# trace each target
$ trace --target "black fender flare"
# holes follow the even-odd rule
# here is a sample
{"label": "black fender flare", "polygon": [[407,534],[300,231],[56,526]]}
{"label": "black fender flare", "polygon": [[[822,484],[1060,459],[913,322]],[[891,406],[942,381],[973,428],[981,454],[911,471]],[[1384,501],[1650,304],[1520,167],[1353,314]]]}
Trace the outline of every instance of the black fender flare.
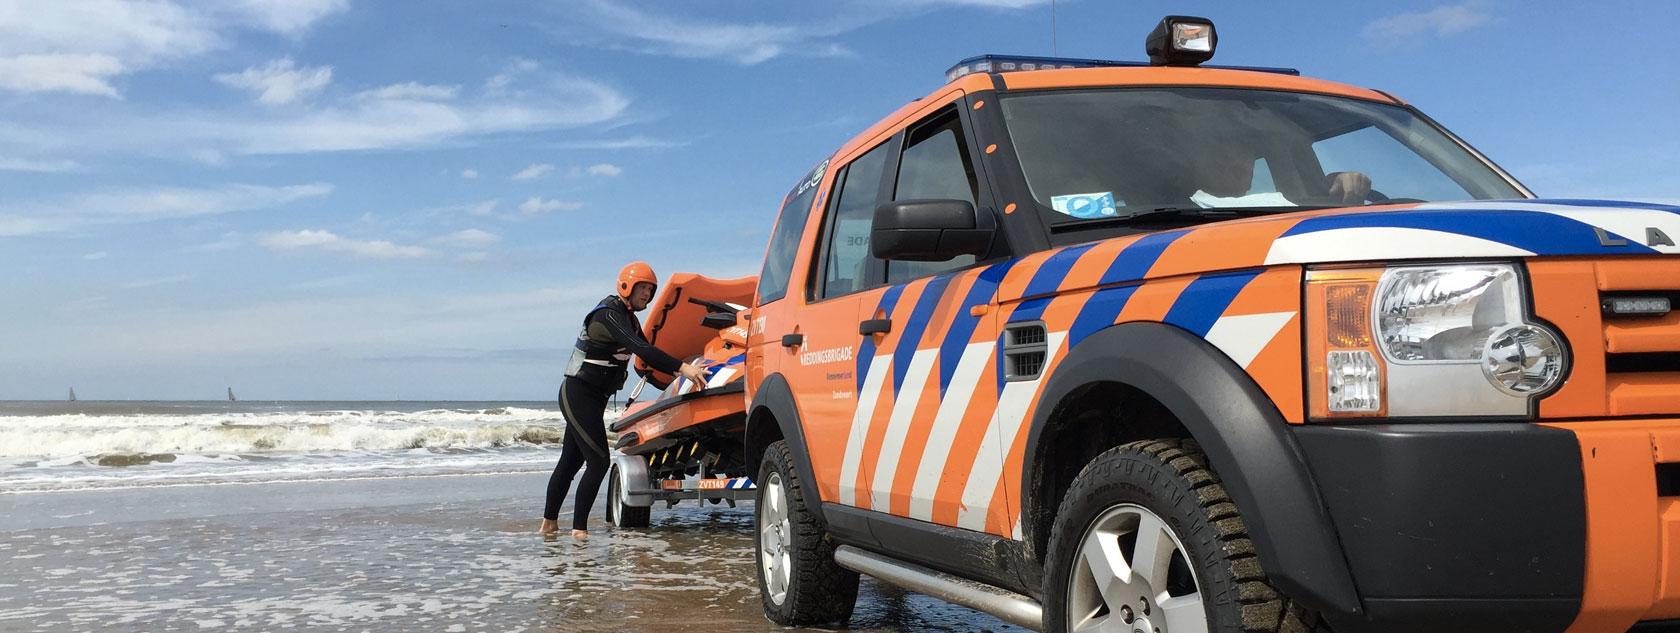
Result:
{"label": "black fender flare", "polygon": [[[764,446],[752,446],[756,439],[763,436],[763,430],[754,428],[755,421],[764,420],[766,415],[775,421],[781,436],[788,444],[799,476],[809,491],[817,490],[817,483],[802,430],[802,425],[791,389],[785,377],[778,373],[767,376],[754,391],[753,398],[747,409],[747,427],[744,434],[745,455],[755,478]],[[820,525],[827,526],[819,496],[818,503],[810,504],[809,510],[815,515]]]}
{"label": "black fender flare", "polygon": [[1057,504],[1060,500],[1037,499],[1034,477],[1042,437],[1056,406],[1076,390],[1096,382],[1120,382],[1142,391],[1162,403],[1199,443],[1245,520],[1250,537],[1273,585],[1310,608],[1326,613],[1358,614],[1362,607],[1337,535],[1302,452],[1283,417],[1257,384],[1222,352],[1202,338],[1175,326],[1150,321],[1114,325],[1091,335],[1070,349],[1047,382],[1029,429],[1023,472],[1023,516],[1031,516],[1042,504]]}

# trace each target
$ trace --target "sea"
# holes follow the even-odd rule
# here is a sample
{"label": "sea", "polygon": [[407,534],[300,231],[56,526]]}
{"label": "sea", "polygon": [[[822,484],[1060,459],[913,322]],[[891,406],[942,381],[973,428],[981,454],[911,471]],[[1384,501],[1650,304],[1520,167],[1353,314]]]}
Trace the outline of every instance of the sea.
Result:
{"label": "sea", "polygon": [[554,402],[108,401],[0,401],[0,495],[48,493],[54,491],[213,485],[303,480],[423,477],[445,474],[536,472],[552,469],[564,436],[565,422]]}
{"label": "sea", "polygon": [[[602,499],[583,511],[591,517],[588,539],[536,533],[546,488],[564,433],[564,421],[552,402],[0,402],[0,633],[273,631],[490,633],[728,631],[788,633],[764,617],[757,577],[753,503],[656,505],[648,528],[618,529],[604,523]],[[860,632],[921,631],[964,633],[1019,631],[995,618],[864,578],[849,630]],[[569,494],[559,514],[567,524],[576,510]]]}

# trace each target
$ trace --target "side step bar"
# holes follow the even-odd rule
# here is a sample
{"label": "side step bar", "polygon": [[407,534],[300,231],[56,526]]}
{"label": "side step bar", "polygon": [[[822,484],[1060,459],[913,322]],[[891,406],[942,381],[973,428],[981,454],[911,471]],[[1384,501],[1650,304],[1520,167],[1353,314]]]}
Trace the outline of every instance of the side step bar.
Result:
{"label": "side step bar", "polygon": [[1026,596],[888,557],[847,545],[840,545],[834,555],[836,563],[842,567],[912,591],[985,612],[1012,624],[1037,631],[1042,629],[1042,608],[1039,603]]}

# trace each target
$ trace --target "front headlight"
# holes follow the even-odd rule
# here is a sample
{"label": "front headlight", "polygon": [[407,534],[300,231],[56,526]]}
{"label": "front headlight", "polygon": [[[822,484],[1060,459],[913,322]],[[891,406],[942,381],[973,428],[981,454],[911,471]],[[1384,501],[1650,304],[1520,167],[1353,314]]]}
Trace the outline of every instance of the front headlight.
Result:
{"label": "front headlight", "polygon": [[[1326,367],[1323,378],[1312,368],[1312,389],[1323,390],[1324,407],[1314,406],[1316,418],[1354,415],[1421,416],[1528,416],[1532,401],[1558,386],[1567,370],[1566,348],[1558,336],[1546,326],[1528,322],[1527,296],[1518,267],[1504,262],[1454,265],[1399,266],[1380,269],[1313,271],[1308,277],[1309,353],[1332,354],[1323,359],[1309,358],[1309,368]],[[1329,369],[1344,366],[1348,353],[1362,353],[1381,358],[1375,370],[1357,374]],[[1376,408],[1347,396],[1379,390],[1384,398]],[[1349,329],[1369,335],[1349,337]],[[1323,308],[1309,303],[1323,300]]]}

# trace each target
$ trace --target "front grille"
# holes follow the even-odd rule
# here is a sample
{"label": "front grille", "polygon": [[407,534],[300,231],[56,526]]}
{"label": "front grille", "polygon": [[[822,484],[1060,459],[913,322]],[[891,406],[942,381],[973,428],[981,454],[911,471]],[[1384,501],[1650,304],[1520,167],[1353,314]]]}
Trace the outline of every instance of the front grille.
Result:
{"label": "front grille", "polygon": [[[1536,260],[1529,263],[1536,313],[1558,329],[1568,338],[1573,360],[1570,376],[1562,388],[1541,402],[1542,417],[1634,416],[1680,413],[1680,309],[1680,264],[1680,257],[1660,256],[1589,260]],[[1671,307],[1666,313],[1650,314],[1616,313],[1613,300],[1654,300],[1667,298]],[[1642,305],[1660,305],[1661,301],[1644,301]]]}

